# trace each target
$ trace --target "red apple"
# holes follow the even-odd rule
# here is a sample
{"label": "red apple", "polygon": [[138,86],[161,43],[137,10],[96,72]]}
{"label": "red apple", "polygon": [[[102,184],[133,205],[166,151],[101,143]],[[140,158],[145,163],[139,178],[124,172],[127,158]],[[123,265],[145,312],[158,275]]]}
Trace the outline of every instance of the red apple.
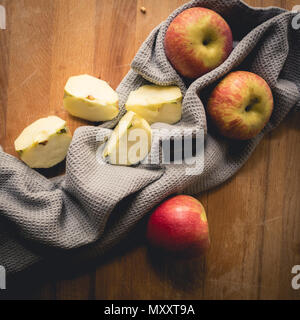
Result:
{"label": "red apple", "polygon": [[224,62],[232,51],[233,43],[231,29],[225,20],[217,13],[209,9],[198,7],[194,7],[186,10],[180,13],[171,23],[166,33],[164,45],[167,57],[175,69],[183,76],[189,78],[196,78],[214,69]]}
{"label": "red apple", "polygon": [[210,243],[209,234],[208,223],[205,211],[201,203],[193,197],[185,195],[180,195],[169,199],[162,203],[154,212],[149,219],[147,231],[147,237],[150,243],[157,248],[181,256],[193,257],[205,252],[209,247]]}
{"label": "red apple", "polygon": [[229,74],[219,83],[213,91],[208,102],[207,111],[211,119],[222,135],[229,138],[241,140],[246,140],[255,137],[265,126],[269,120],[273,109],[273,99],[272,92],[266,81],[259,76],[253,73],[244,71],[237,71]]}

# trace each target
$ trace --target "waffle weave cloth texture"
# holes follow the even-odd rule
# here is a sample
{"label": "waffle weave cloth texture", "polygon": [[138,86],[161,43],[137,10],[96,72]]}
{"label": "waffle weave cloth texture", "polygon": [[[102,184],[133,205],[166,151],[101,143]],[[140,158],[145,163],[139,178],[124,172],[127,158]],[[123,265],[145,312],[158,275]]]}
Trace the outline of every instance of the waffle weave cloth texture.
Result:
{"label": "waffle weave cloth texture", "polygon": [[[190,2],[179,8],[162,23],[152,31],[135,56],[130,70],[117,89],[120,99],[120,114],[118,119],[96,126],[84,126],[76,130],[67,156],[66,173],[62,178],[48,179],[26,165],[16,158],[0,150],[0,265],[4,266],[10,276],[29,268],[41,261],[62,257],[73,263],[85,261],[98,257],[122,240],[144,216],[169,195],[180,192],[196,194],[217,186],[235,174],[247,160],[263,136],[278,125],[292,109],[300,109],[300,31],[293,28],[292,20],[297,18],[297,13],[277,8],[252,8],[238,0],[198,0]],[[133,167],[115,166],[107,164],[100,164],[98,160],[99,144],[109,134],[125,111],[124,104],[130,92],[148,82],[160,85],[178,85],[184,94],[182,120],[171,128],[179,134],[185,128],[204,132],[204,167],[199,174],[187,175],[187,164],[178,164],[150,166],[143,164]],[[229,24],[232,30],[234,39],[234,49],[226,61],[217,68],[190,83],[182,79],[171,66],[166,57],[164,49],[164,38],[169,24],[179,13],[188,8],[197,6],[209,8],[219,13]],[[253,72],[264,78],[272,89],[275,102],[273,113],[270,120],[262,132],[252,140],[237,142],[226,139],[208,129],[205,105],[207,92],[221,79],[232,70],[245,70]],[[167,137],[170,126],[165,125],[168,130],[160,131],[160,140]]]}

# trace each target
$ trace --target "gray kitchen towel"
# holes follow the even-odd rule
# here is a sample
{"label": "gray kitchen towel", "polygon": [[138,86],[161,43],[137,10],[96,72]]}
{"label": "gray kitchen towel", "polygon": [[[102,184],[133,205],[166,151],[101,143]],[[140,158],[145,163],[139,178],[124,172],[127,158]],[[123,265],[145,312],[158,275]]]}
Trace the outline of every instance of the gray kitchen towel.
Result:
{"label": "gray kitchen towel", "polygon": [[[143,44],[132,63],[132,68],[116,90],[120,96],[121,112],[119,117],[125,113],[124,104],[130,92],[145,83],[149,82],[161,85],[178,85],[184,94],[183,107],[183,118],[178,124],[171,126],[161,126],[167,130],[156,133],[158,139],[163,140],[170,134],[170,128],[175,132],[174,137],[179,136],[186,127],[196,132],[204,131],[204,164],[203,171],[193,175],[187,174],[187,164],[151,165],[143,164],[132,167],[113,166],[99,162],[99,148],[104,140],[111,132],[117,121],[111,121],[97,127],[89,126],[77,128],[67,156],[65,176],[53,180],[49,180],[14,157],[0,150],[0,265],[4,266],[9,274],[15,274],[50,256],[57,257],[58,253],[74,263],[99,256],[121,240],[154,207],[169,195],[180,192],[195,194],[209,189],[220,184],[233,175],[246,161],[263,136],[278,125],[293,107],[300,107],[300,31],[295,28],[298,17],[296,13],[273,7],[264,9],[250,7],[238,0],[196,0],[186,4],[170,15],[167,20],[157,27]],[[171,66],[165,55],[163,44],[165,34],[169,24],[181,11],[194,6],[203,6],[216,11],[223,16],[232,28],[234,40],[234,49],[228,59],[219,67],[192,82],[182,79]],[[259,74],[267,81],[273,92],[275,103],[274,111],[270,120],[263,132],[251,140],[237,142],[226,139],[215,133],[206,117],[205,106],[209,92],[218,81],[232,70],[247,70]],[[203,156],[201,151],[196,157]]]}

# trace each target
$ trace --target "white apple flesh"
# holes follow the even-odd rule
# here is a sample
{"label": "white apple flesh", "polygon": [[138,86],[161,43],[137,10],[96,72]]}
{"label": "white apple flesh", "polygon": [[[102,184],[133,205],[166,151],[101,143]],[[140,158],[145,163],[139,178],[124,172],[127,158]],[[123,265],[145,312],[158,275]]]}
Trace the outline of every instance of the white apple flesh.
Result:
{"label": "white apple flesh", "polygon": [[103,152],[103,158],[108,158],[109,162],[114,165],[126,165],[128,166],[136,164],[143,160],[151,150],[152,133],[151,128],[146,120],[142,118],[130,110],[123,117],[115,129],[107,143]]}
{"label": "white apple flesh", "polygon": [[58,117],[54,116],[50,116],[50,117],[39,119],[24,129],[15,142],[15,149],[20,156],[21,160],[27,164],[30,168],[49,168],[54,166],[64,160],[67,154],[68,149],[72,139],[69,129],[66,126],[66,122]]}
{"label": "white apple flesh", "polygon": [[171,124],[178,122],[181,118],[182,112],[182,94],[179,87],[173,86],[166,86],[166,87],[154,85],[144,85],[138,89],[131,92],[126,103],[126,111],[132,111],[144,118],[150,125],[156,122],[161,122]]}
{"label": "white apple flesh", "polygon": [[106,121],[111,120],[117,116],[119,112],[119,106],[118,108],[119,101],[117,93],[104,81],[89,75],[72,76],[67,82],[65,87],[63,103],[66,110],[73,116],[94,122]]}

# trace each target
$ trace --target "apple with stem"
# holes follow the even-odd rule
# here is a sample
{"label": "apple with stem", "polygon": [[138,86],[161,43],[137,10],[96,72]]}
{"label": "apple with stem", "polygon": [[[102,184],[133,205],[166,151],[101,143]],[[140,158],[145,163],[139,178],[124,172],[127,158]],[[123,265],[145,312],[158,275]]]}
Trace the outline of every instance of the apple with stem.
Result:
{"label": "apple with stem", "polygon": [[197,78],[207,73],[222,64],[227,58],[231,52],[233,47],[233,41],[231,29],[225,20],[217,13],[209,9],[200,7],[194,7],[181,12],[171,23],[167,30],[164,43],[166,56],[178,73],[187,78]]}
{"label": "apple with stem", "polygon": [[271,116],[273,109],[273,97],[271,89],[265,80],[259,76],[253,73],[245,71],[235,71],[226,76],[216,87],[213,91],[209,99],[207,107],[207,111],[212,121],[223,136],[234,139],[241,140],[246,140],[255,137],[265,127]]}

